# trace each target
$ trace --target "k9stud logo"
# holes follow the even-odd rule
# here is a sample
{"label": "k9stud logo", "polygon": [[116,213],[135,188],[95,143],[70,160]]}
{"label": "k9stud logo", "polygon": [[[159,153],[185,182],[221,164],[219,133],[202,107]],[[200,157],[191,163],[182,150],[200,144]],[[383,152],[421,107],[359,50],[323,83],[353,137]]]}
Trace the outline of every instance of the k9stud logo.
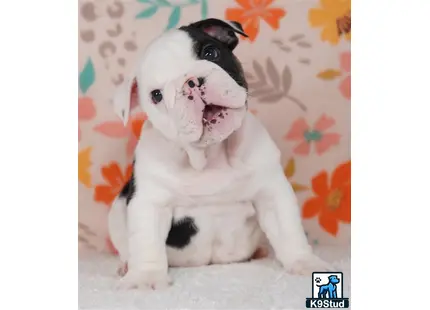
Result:
{"label": "k9stud logo", "polygon": [[343,293],[343,272],[313,272],[312,277],[312,298],[306,298],[306,308],[349,308],[349,298],[344,298]]}

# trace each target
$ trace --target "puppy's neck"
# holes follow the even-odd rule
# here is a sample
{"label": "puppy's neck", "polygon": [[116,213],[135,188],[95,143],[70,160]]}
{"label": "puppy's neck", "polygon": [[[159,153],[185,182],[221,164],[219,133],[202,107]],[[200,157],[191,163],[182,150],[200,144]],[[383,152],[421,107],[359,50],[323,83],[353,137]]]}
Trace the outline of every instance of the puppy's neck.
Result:
{"label": "puppy's neck", "polygon": [[244,168],[245,164],[242,159],[244,153],[245,139],[245,133],[249,126],[249,116],[244,118],[241,126],[236,130],[225,140],[219,143],[211,145],[205,148],[199,149],[192,149],[186,150],[189,156],[191,166],[198,170],[203,170],[206,166],[217,167],[219,162],[227,162],[231,167],[238,168]]}
{"label": "puppy's neck", "polygon": [[198,171],[202,171],[206,168],[215,168],[227,164],[235,168],[242,168],[245,164],[244,159],[244,154],[248,153],[249,141],[247,141],[245,131],[249,130],[250,122],[248,118],[253,116],[248,115],[244,120],[241,127],[234,132],[225,140],[221,142],[204,147],[197,147],[192,145],[175,142],[167,138],[160,132],[152,126],[147,125],[145,128],[149,130],[143,130],[141,136],[142,143],[145,145],[152,145],[151,150],[146,149],[155,156],[157,160],[162,162],[167,166],[180,169],[187,168],[192,168]]}
{"label": "puppy's neck", "polygon": [[280,162],[281,158],[280,151],[268,133],[259,121],[250,113],[249,113],[241,127],[224,141],[204,148],[199,148],[189,145],[179,145],[178,143],[166,138],[161,132],[152,127],[142,130],[141,136],[136,151],[136,156],[144,158],[143,162],[150,163],[158,163],[157,167],[164,169],[170,173],[177,170],[190,169],[201,171],[207,168],[214,169],[229,166],[236,170],[245,169],[263,169],[269,164],[275,162]]}
{"label": "puppy's neck", "polygon": [[189,146],[183,148],[188,156],[189,161],[189,165],[193,168],[200,171],[207,167],[215,167],[226,158],[226,153],[225,142],[223,142],[211,145],[207,147],[203,148],[197,148]]}
{"label": "puppy's neck", "polygon": [[245,164],[242,159],[245,149],[244,151],[246,137],[245,132],[249,125],[248,117],[245,117],[240,128],[239,128],[234,132],[224,141],[210,145],[204,148],[200,148],[187,145],[183,147],[188,157],[190,166],[196,170],[200,171],[207,167],[214,168],[224,164],[227,164],[232,167],[237,168],[244,168]]}

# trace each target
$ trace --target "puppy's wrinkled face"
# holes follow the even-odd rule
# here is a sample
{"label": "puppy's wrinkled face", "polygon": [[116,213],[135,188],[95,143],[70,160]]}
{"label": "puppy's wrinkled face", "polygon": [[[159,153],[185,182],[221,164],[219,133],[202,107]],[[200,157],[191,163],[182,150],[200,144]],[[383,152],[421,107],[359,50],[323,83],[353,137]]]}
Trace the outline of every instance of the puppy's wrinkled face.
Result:
{"label": "puppy's wrinkled face", "polygon": [[148,46],[139,62],[135,76],[130,83],[137,83],[140,103],[154,127],[164,134],[168,139],[195,146],[202,147],[223,141],[231,134],[241,126],[247,107],[247,86],[241,65],[233,54],[233,50],[239,42],[234,32],[244,34],[239,24],[232,22],[226,22],[214,19],[209,19],[167,32],[155,40]]}

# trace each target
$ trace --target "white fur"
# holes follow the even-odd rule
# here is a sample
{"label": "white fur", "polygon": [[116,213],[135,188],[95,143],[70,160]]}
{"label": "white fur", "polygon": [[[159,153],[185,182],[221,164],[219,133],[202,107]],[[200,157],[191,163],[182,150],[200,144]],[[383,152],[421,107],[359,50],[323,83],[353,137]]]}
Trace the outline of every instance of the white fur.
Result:
{"label": "white fur", "polygon": [[[291,186],[285,177],[280,162],[280,152],[262,124],[251,114],[242,109],[246,96],[246,91],[235,83],[222,69],[211,63],[194,59],[191,52],[191,41],[185,33],[176,30],[163,35],[149,46],[140,62],[135,76],[138,81],[140,102],[153,126],[143,131],[135,153],[135,173],[136,194],[127,207],[123,198],[116,198],[109,215],[109,229],[113,243],[119,252],[121,261],[128,263],[128,272],[121,280],[121,287],[163,288],[169,284],[168,266],[195,266],[217,263],[241,262],[249,259],[261,243],[265,235],[273,248],[277,258],[289,272],[304,273],[326,270],[328,265],[313,254],[303,231],[297,200]],[[220,89],[228,89],[229,96],[222,98],[230,105],[238,108],[231,125],[233,129],[224,137],[224,133],[219,133],[220,138],[205,136],[204,130],[188,109],[192,109],[178,91],[189,77],[209,73],[214,74],[210,82]],[[165,242],[171,226],[172,217],[178,218],[192,216],[199,230],[188,246],[181,250],[166,247]],[[120,116],[128,117],[129,84],[124,84],[123,92],[117,99],[116,106]],[[153,88],[161,88],[166,95],[163,104],[153,105],[147,95]],[[198,143],[203,139],[205,143]]]}

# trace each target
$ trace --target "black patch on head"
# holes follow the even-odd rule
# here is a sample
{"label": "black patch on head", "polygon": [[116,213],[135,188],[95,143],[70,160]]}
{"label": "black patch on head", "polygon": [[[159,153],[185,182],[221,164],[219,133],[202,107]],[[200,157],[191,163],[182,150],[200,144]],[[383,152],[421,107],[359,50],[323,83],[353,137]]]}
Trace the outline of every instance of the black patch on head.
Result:
{"label": "black patch on head", "polygon": [[[249,89],[245,78],[243,69],[241,64],[237,58],[232,52],[237,43],[231,43],[231,41],[221,41],[216,37],[211,35],[204,31],[204,25],[200,22],[181,27],[178,29],[185,31],[189,35],[193,42],[193,47],[195,55],[197,59],[204,59],[202,55],[203,49],[209,46],[214,46],[221,52],[217,59],[211,61],[219,66],[231,76],[237,83],[240,86]],[[233,29],[228,29],[227,34],[230,30],[232,35],[237,41],[237,38],[234,33]]]}
{"label": "black patch on head", "polygon": [[189,217],[185,217],[176,221],[173,218],[171,227],[166,241],[166,245],[178,249],[182,249],[188,245],[191,241],[192,237],[197,234],[198,230],[197,226],[196,226],[193,218]]}
{"label": "black patch on head", "polygon": [[203,85],[205,82],[205,78],[201,77],[198,78],[199,86],[198,84],[199,87]]}
{"label": "black patch on head", "polygon": [[241,24],[235,21],[229,21],[211,18],[192,23],[188,27],[196,29],[199,29],[229,47],[230,50],[232,50],[239,44],[239,40],[236,34],[246,37],[249,37],[243,30]]}
{"label": "black patch on head", "polygon": [[233,21],[229,21],[236,26],[241,32],[245,32],[244,31],[241,24],[239,22]]}
{"label": "black patch on head", "polygon": [[133,160],[132,168],[132,172],[131,177],[128,181],[124,186],[121,191],[119,195],[119,197],[127,199],[126,200],[126,204],[127,206],[133,197],[134,197],[136,189],[135,182],[134,172],[134,168],[135,160]]}

